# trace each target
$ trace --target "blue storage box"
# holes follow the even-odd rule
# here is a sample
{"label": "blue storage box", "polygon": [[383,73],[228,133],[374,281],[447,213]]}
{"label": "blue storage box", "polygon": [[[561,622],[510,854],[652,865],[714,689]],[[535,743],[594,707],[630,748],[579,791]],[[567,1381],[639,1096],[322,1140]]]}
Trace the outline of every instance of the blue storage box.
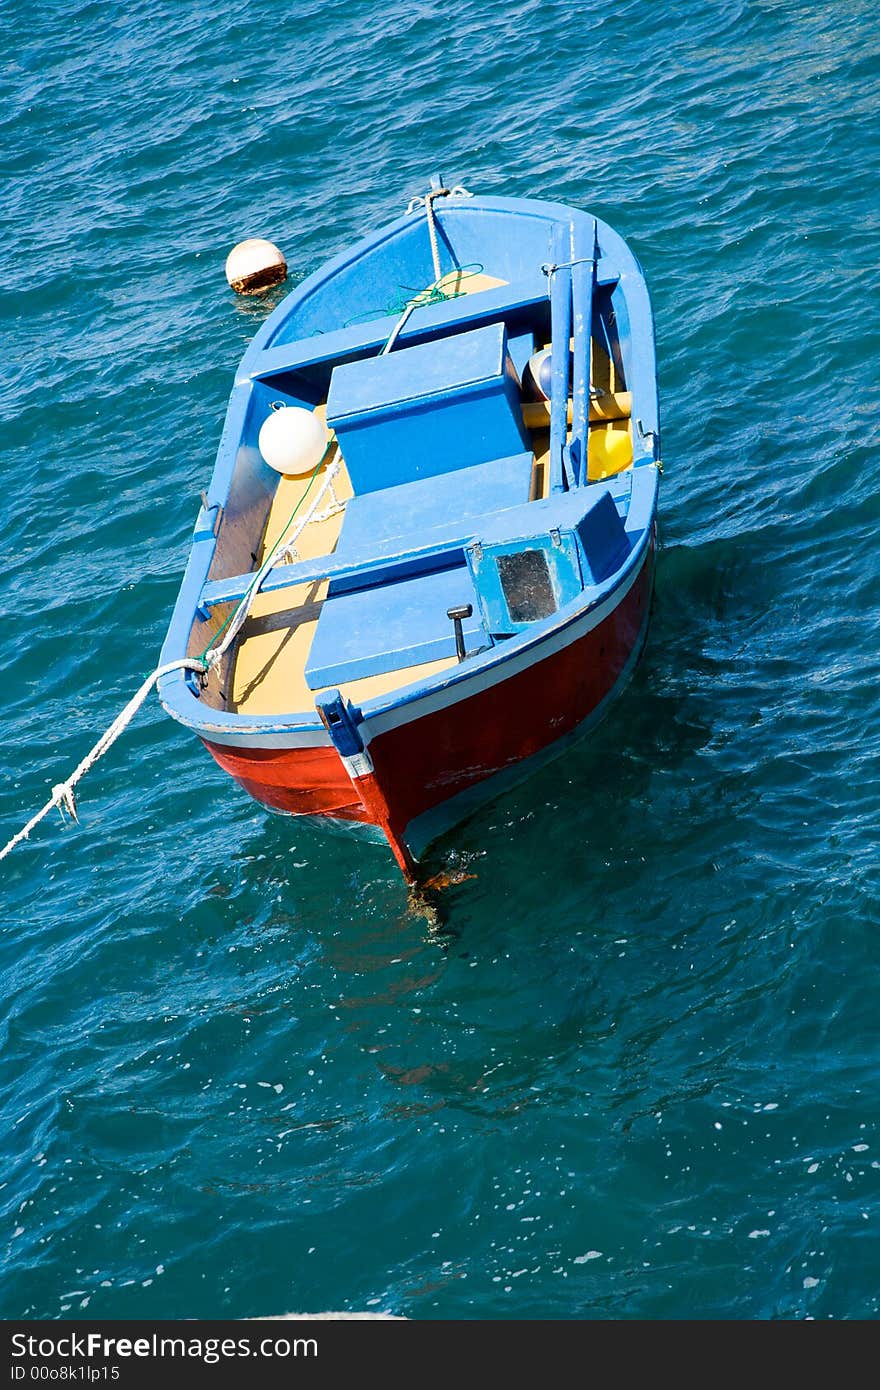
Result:
{"label": "blue storage box", "polygon": [[465,555],[487,631],[494,637],[507,636],[524,630],[580,596],[585,586],[600,585],[624,563],[631,545],[611,490],[595,484],[503,511],[486,518],[478,539],[465,547]]}
{"label": "blue storage box", "polygon": [[487,462],[531,449],[522,418],[517,374],[509,352],[505,324],[499,323],[334,368],[327,404],[327,424],[335,430],[355,494],[365,493]]}

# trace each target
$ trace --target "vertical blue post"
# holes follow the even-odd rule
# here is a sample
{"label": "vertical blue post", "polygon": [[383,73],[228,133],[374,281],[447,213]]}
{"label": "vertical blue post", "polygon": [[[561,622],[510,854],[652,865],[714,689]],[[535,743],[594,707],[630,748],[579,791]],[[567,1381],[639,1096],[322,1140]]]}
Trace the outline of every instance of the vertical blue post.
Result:
{"label": "vertical blue post", "polygon": [[569,467],[576,485],[587,483],[590,382],[590,349],[592,333],[592,316],[596,266],[596,223],[594,218],[589,229],[579,220],[572,223],[571,235],[572,285],[573,331],[572,438],[569,450]]}
{"label": "vertical blue post", "polygon": [[551,353],[552,359],[550,425],[550,492],[555,493],[567,490],[568,482],[565,475],[564,456],[567,433],[567,415],[569,388],[569,366],[571,327],[571,269],[569,265],[571,236],[568,224],[555,222],[552,246],[552,263],[561,267],[552,272],[550,289],[551,305]]}

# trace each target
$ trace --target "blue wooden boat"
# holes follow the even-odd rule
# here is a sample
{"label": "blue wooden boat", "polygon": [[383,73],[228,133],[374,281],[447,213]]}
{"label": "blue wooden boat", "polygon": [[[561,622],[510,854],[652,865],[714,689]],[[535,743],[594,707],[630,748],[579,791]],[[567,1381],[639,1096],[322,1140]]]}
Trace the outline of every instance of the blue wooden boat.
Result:
{"label": "blue wooden boat", "polygon": [[267,319],[245,354],[235,380],[214,472],[196,523],[192,550],[163,651],[162,662],[206,655],[206,673],[175,672],[159,684],[164,708],[201,738],[222,768],[268,808],[383,837],[410,882],[426,845],[486,799],[564,747],[602,714],[631,672],[645,640],[652,592],[660,445],[652,316],[643,273],[623,239],[599,218],[554,202],[471,195],[435,181],[404,215],[340,254],[298,286]]}

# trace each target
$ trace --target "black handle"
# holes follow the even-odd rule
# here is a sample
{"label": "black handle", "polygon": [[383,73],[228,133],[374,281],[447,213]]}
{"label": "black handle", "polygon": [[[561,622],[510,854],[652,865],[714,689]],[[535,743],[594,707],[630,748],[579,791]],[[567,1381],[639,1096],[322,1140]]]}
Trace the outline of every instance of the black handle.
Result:
{"label": "black handle", "polygon": [[465,660],[466,652],[462,624],[463,620],[470,617],[474,607],[470,604],[451,607],[447,610],[447,616],[453,622],[457,657],[459,662]]}

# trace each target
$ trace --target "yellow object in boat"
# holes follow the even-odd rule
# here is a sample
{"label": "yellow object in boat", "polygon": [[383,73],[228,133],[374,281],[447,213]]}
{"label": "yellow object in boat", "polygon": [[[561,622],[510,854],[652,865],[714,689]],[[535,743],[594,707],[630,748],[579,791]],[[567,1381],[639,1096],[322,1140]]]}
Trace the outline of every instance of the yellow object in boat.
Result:
{"label": "yellow object in boat", "polygon": [[626,422],[616,421],[590,429],[588,444],[588,480],[594,481],[611,476],[631,466],[633,459],[633,449],[629,426]]}

